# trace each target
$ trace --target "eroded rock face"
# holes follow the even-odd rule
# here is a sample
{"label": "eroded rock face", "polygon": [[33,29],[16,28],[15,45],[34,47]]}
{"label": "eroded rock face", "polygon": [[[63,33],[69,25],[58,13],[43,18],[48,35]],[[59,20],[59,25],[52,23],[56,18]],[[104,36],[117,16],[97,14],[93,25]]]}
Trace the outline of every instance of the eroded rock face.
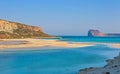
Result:
{"label": "eroded rock face", "polygon": [[40,27],[34,26],[33,29],[35,31],[41,31],[42,33],[42,29]]}
{"label": "eroded rock face", "polygon": [[15,22],[14,22],[3,20],[0,19],[0,38],[32,38],[47,37],[51,37],[51,36],[43,32],[41,28],[36,26],[32,26],[28,25]]}
{"label": "eroded rock face", "polygon": [[7,21],[1,20],[0,21],[0,31],[3,31],[13,33],[13,30],[18,28],[16,24],[15,23],[11,23]]}
{"label": "eroded rock face", "polygon": [[100,30],[94,30],[92,29],[88,31],[88,36],[93,36],[91,37],[98,36],[108,36],[104,33],[99,31]]}

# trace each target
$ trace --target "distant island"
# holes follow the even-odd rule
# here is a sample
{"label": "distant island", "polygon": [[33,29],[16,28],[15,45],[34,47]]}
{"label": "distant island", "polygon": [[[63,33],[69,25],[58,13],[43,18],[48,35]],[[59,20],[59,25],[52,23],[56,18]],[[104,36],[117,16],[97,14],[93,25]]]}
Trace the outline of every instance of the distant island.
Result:
{"label": "distant island", "polygon": [[41,28],[36,26],[32,26],[24,24],[19,23],[17,22],[13,22],[0,19],[0,38],[3,39],[19,38],[34,38],[49,37],[55,37],[50,35],[49,35],[43,32]]}
{"label": "distant island", "polygon": [[91,37],[120,37],[120,34],[114,33],[104,33],[98,30],[92,29],[91,28],[88,32],[88,36]]}

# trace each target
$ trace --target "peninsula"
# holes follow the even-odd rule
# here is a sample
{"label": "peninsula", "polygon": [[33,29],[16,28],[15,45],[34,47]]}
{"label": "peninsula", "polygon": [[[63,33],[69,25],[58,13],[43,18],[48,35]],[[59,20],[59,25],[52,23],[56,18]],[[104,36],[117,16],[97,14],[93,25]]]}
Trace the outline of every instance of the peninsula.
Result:
{"label": "peninsula", "polygon": [[21,23],[8,21],[0,19],[0,39],[9,39],[20,38],[18,39],[25,38],[34,38],[49,37],[55,37],[50,35],[49,35],[43,32],[41,28],[36,26],[32,26],[24,24]]}
{"label": "peninsula", "polygon": [[32,26],[28,25],[15,22],[14,22],[3,20],[0,19],[0,49],[13,48],[21,48],[36,47],[43,47],[47,46],[58,47],[83,47],[90,46],[93,44],[79,43],[72,43],[56,40],[52,40],[38,39],[41,38],[52,38],[57,36],[55,36],[49,35],[43,32],[41,28],[36,26]]}

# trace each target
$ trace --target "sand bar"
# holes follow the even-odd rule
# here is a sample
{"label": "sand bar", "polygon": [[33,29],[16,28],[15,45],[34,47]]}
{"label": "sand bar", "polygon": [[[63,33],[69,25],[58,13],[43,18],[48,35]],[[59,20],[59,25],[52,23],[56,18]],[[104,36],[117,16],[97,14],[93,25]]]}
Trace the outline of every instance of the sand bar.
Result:
{"label": "sand bar", "polygon": [[[50,40],[36,39],[0,39],[0,49],[13,48],[22,48],[37,47],[43,47],[47,46],[56,47],[82,47],[93,46],[93,44],[87,43],[71,43],[62,41],[54,40]],[[20,43],[17,43],[18,42]]]}
{"label": "sand bar", "polygon": [[120,48],[120,43],[116,43],[118,44],[112,44],[112,47],[116,48]]}

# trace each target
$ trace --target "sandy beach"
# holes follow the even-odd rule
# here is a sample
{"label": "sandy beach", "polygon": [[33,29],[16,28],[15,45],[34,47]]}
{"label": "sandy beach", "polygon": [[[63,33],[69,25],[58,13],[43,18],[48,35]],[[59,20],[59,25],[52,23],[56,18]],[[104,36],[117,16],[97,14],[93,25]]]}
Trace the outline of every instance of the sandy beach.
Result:
{"label": "sandy beach", "polygon": [[80,47],[93,46],[93,44],[85,43],[71,43],[62,41],[54,40],[50,40],[36,39],[0,39],[0,49],[13,48],[21,48],[36,47],[43,47],[47,46],[56,47]]}

